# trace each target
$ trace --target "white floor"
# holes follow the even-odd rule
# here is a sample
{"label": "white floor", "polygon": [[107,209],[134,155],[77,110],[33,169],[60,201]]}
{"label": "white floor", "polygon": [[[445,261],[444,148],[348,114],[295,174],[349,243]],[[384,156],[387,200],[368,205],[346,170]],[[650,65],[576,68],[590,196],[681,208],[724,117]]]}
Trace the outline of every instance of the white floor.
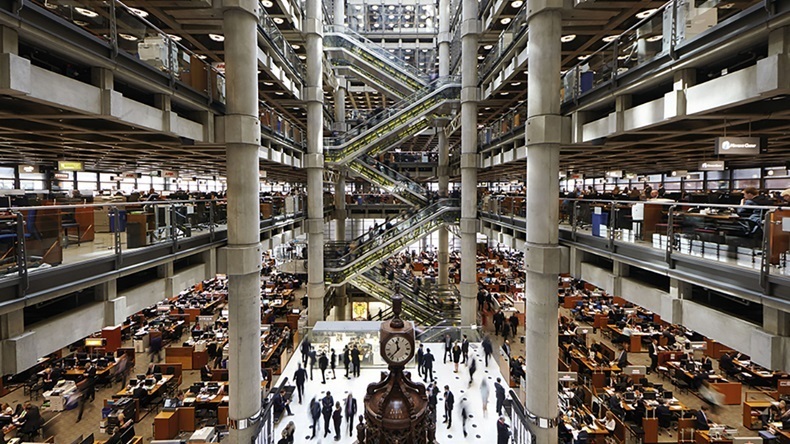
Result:
{"label": "white floor", "polygon": [[[461,363],[458,374],[453,372],[454,367],[448,358],[448,364],[442,364],[443,344],[425,344],[437,358],[434,364],[434,376],[439,383],[440,393],[438,397],[436,438],[439,443],[462,442],[490,442],[496,438],[496,422],[498,418],[495,411],[494,383],[501,374],[492,357],[487,369],[484,364],[482,352],[479,344],[470,344],[470,357],[475,356],[477,367],[472,385],[468,386],[469,376],[467,367]],[[292,420],[296,427],[295,442],[308,442],[312,432],[310,428],[311,420],[308,411],[310,399],[314,396],[319,399],[323,397],[326,390],[330,391],[335,401],[341,401],[341,407],[350,390],[357,400],[358,406],[358,415],[363,412],[362,404],[368,384],[380,380],[382,369],[362,369],[360,378],[348,379],[344,378],[344,370],[342,366],[337,372],[337,379],[327,379],[326,384],[322,384],[320,370],[314,368],[313,381],[308,380],[305,389],[305,397],[302,404],[298,404],[298,397],[295,392],[291,406],[293,416],[283,417],[276,428],[275,442],[280,438],[282,429]],[[319,430],[312,442],[323,443],[344,443],[353,444],[356,440],[356,431],[349,438],[345,418],[341,426],[341,439],[335,442],[333,425],[330,421],[330,432],[324,439],[323,417],[321,417]],[[448,385],[455,398],[452,427],[448,429],[442,422],[444,411],[444,385]],[[487,416],[483,415],[480,382],[483,377],[487,378],[489,387],[488,409]],[[466,402],[471,413],[466,425],[468,436],[464,439],[461,420],[461,402]],[[287,376],[291,382],[301,355],[297,352],[287,366],[282,376]],[[410,368],[413,378],[417,378],[416,365],[412,363]]]}

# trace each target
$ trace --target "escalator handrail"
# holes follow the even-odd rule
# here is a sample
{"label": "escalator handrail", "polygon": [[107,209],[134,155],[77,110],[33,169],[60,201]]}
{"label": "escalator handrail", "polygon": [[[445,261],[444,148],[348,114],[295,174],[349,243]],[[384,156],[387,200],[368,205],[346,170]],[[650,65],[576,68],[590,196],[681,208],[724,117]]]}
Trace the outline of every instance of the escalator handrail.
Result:
{"label": "escalator handrail", "polygon": [[[424,201],[426,194],[426,190],[416,182],[390,167],[372,157],[373,156],[362,155],[358,160],[382,174],[394,179],[399,183],[404,184],[407,189],[414,194],[420,196]],[[379,168],[386,170],[382,172]]]}

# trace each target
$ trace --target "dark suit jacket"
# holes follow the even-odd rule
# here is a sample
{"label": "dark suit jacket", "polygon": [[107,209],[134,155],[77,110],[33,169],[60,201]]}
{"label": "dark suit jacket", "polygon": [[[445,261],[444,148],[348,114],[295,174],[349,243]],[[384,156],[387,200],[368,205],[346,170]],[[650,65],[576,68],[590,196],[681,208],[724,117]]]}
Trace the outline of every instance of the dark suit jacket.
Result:
{"label": "dark suit jacket", "polygon": [[444,402],[445,404],[445,408],[449,410],[452,410],[454,403],[454,395],[450,392],[448,391],[445,398]]}
{"label": "dark suit jacket", "polygon": [[708,426],[706,415],[701,411],[703,410],[698,410],[696,414],[695,427],[695,429],[700,430],[709,430],[709,424]]}
{"label": "dark suit jacket", "polygon": [[623,349],[617,359],[617,364],[620,368],[624,368],[628,365],[628,361],[627,352]]}
{"label": "dark suit jacket", "polygon": [[504,399],[505,397],[505,391],[504,387],[500,384],[499,383],[495,383],[495,393],[496,399]]}

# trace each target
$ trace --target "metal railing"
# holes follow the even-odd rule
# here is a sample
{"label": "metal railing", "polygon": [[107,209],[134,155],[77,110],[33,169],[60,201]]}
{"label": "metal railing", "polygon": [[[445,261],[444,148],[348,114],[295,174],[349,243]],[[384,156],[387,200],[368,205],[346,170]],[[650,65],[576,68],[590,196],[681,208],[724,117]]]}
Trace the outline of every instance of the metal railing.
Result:
{"label": "metal railing", "polygon": [[503,137],[512,133],[516,129],[521,128],[526,124],[527,112],[527,103],[522,103],[509,111],[494,122],[484,126],[478,133],[478,146],[483,147],[489,145]]}
{"label": "metal railing", "polygon": [[494,66],[499,60],[510,48],[513,44],[517,43],[522,33],[526,33],[527,27],[527,1],[524,4],[509,24],[506,29],[501,32],[497,39],[497,43],[492,48],[478,67],[478,76],[481,81],[486,77],[492,73]]}
{"label": "metal railing", "polygon": [[265,7],[259,1],[259,27],[264,35],[270,42],[273,47],[283,59],[298,78],[303,81],[306,77],[304,64],[295,52],[289,41],[285,38],[277,25],[269,15]]}

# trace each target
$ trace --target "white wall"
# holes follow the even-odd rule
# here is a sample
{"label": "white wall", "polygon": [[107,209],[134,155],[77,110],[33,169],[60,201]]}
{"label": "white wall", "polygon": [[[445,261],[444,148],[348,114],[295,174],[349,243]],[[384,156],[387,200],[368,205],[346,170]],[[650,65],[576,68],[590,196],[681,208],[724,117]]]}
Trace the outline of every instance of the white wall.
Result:
{"label": "white wall", "polygon": [[628,278],[621,278],[621,289],[622,297],[659,315],[668,322],[673,322],[672,311],[672,299],[669,293]]}
{"label": "white wall", "polygon": [[[613,292],[614,288],[614,277],[612,273],[589,263],[582,262],[581,267],[581,279],[598,287],[609,293]],[[627,299],[625,295],[622,296]]]}

